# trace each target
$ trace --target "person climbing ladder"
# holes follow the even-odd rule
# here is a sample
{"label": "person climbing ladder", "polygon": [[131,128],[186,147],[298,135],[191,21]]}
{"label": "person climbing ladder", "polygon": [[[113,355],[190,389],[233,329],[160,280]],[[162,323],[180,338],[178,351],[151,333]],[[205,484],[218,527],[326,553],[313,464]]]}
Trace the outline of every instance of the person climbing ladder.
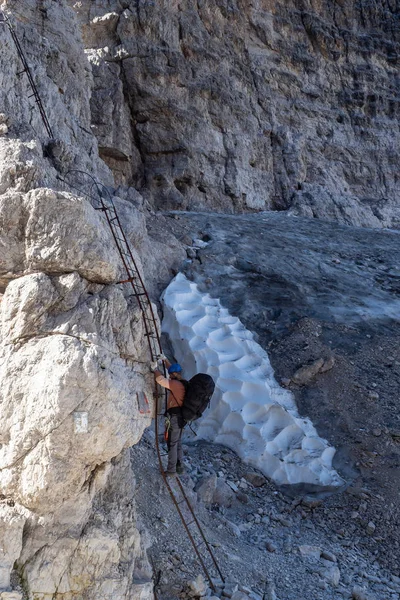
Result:
{"label": "person climbing ladder", "polygon": [[185,382],[182,375],[182,367],[177,363],[171,364],[165,356],[161,354],[160,358],[164,363],[168,371],[170,379],[167,378],[159,371],[157,362],[152,364],[151,369],[155,374],[156,382],[161,386],[169,390],[167,402],[167,412],[166,419],[167,435],[168,457],[168,464],[165,473],[168,476],[173,476],[184,473],[183,464],[182,440],[181,441],[184,422],[182,416],[182,406],[184,401],[186,389]]}

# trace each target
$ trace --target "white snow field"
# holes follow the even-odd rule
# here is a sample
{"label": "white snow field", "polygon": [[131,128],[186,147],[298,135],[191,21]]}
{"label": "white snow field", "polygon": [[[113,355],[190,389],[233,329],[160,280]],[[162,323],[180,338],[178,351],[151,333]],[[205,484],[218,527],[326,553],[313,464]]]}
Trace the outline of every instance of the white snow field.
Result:
{"label": "white snow field", "polygon": [[185,378],[189,379],[197,372],[209,373],[214,379],[216,388],[209,408],[198,422],[197,433],[200,438],[222,444],[232,449],[246,462],[259,469],[279,485],[299,486],[306,491],[327,491],[339,488],[345,483],[331,465],[335,450],[324,439],[320,438],[310,420],[299,416],[293,395],[277,384],[267,353],[254,341],[252,333],[246,329],[239,319],[229,314],[228,310],[222,307],[219,300],[199,291],[197,285],[179,273],[163,293],[164,312],[163,329],[170,337],[176,357],[184,369]]}

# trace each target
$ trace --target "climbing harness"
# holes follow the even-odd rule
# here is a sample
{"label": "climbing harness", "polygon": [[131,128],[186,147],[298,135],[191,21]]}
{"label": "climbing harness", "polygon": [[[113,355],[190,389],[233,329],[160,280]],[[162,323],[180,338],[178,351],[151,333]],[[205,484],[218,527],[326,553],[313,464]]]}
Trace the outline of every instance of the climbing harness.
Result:
{"label": "climbing harness", "polygon": [[[127,275],[125,279],[116,284],[130,284],[135,298],[141,311],[145,333],[152,362],[162,355],[162,350],[158,326],[152,304],[128,241],[121,225],[120,219],[115,207],[112,194],[108,188],[99,182],[90,174],[81,170],[70,170],[63,177],[59,176],[60,187],[70,190],[74,190],[89,200],[95,210],[99,211],[104,215],[112,234],[116,246]],[[165,484],[191,543],[196,556],[214,592],[216,589],[209,569],[213,568],[220,579],[224,582],[224,578],[212,549],[196,516],[179,477],[175,477],[176,486],[169,481],[164,472],[159,441],[158,413],[159,393],[159,387],[154,378],[155,400],[155,431],[156,449],[160,470]],[[32,93],[49,137],[53,139],[53,133],[30,69],[14,29],[6,15],[0,11],[0,22],[7,25],[24,68],[22,72],[27,74]],[[86,184],[82,186],[76,184],[79,178],[86,180]],[[207,566],[206,561],[211,559],[211,565]]]}

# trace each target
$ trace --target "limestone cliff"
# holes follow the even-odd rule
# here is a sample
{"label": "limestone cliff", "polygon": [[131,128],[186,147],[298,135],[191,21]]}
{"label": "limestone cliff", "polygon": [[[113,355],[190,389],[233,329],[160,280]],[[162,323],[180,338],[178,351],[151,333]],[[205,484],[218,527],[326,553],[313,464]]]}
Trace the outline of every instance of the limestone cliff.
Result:
{"label": "limestone cliff", "polygon": [[398,59],[399,53],[398,4],[392,0],[371,0],[360,2],[301,0],[189,0],[111,0],[107,1],[69,0],[80,19],[94,79],[94,91],[91,101],[92,125],[99,142],[100,153],[122,185],[133,184],[143,190],[158,207],[239,211],[246,209],[274,209],[356,225],[398,227],[399,219],[398,161],[399,131]]}
{"label": "limestone cliff", "polygon": [[[113,183],[112,173],[100,159],[96,140],[90,130],[90,98],[93,80],[74,13],[64,2],[8,1],[0,3],[19,37],[56,139],[49,140],[34,101],[14,43],[7,26],[0,22],[1,55],[0,60],[0,396],[1,418],[0,445],[0,599],[5,600],[146,599],[152,597],[151,575],[137,520],[128,448],[138,441],[151,419],[150,411],[139,411],[139,398],[144,394],[152,398],[141,315],[129,291],[114,284],[125,275],[111,234],[103,215],[95,210],[87,198],[64,190],[70,189],[57,178],[71,169],[83,169],[107,184]],[[139,265],[149,243],[143,216],[133,205],[119,198],[115,200]],[[145,270],[154,274],[154,259],[162,245],[154,240]],[[156,274],[162,277],[169,279],[166,266]]]}

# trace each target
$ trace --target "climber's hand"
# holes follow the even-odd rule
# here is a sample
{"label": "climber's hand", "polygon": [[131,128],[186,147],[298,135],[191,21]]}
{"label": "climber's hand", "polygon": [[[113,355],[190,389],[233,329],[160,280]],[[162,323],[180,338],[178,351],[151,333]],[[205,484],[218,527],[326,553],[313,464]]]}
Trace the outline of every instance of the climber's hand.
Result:
{"label": "climber's hand", "polygon": [[167,360],[166,356],[162,353],[157,356],[157,361],[163,363]]}
{"label": "climber's hand", "polygon": [[150,368],[151,372],[156,372],[154,371],[158,370],[158,361],[154,361],[150,364]]}

